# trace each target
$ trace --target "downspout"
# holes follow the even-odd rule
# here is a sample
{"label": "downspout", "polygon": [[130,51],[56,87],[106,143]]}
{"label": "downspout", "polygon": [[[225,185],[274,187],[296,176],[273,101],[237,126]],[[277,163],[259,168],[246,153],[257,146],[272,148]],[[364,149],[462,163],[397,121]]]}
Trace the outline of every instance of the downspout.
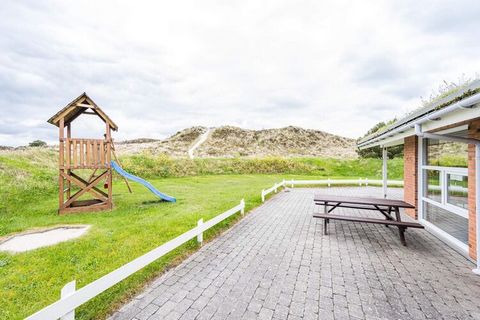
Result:
{"label": "downspout", "polygon": [[440,139],[444,140],[464,143],[471,144],[475,145],[475,196],[476,226],[476,235],[477,267],[471,271],[475,272],[473,273],[480,275],[480,140],[469,138],[456,137],[454,136],[436,134],[424,132],[422,131],[421,124],[415,124],[415,135],[421,138]]}
{"label": "downspout", "polygon": [[475,191],[476,201],[476,234],[477,248],[476,246],[477,252],[477,267],[472,271],[476,274],[480,275],[480,143],[475,144],[475,162],[476,170],[475,168],[476,173],[475,177],[476,183]]}

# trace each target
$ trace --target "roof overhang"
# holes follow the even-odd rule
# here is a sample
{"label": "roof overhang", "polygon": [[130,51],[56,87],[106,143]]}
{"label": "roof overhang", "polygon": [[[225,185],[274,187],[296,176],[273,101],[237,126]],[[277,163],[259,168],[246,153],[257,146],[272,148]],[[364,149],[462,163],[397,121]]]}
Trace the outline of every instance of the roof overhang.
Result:
{"label": "roof overhang", "polygon": [[357,146],[361,149],[365,149],[377,146],[383,146],[385,147],[403,144],[404,138],[415,134],[414,128],[416,124],[422,124],[423,131],[433,131],[452,126],[461,124],[480,117],[479,107],[480,103],[480,81],[476,81],[469,86],[458,92],[450,96],[444,98],[431,105],[429,105],[394,123],[383,130],[372,134],[361,139],[357,142]]}
{"label": "roof overhang", "polygon": [[59,127],[61,118],[64,119],[64,124],[66,125],[74,121],[77,117],[86,112],[90,111],[97,115],[101,119],[110,126],[111,130],[117,131],[118,127],[103,111],[85,92],[79,96],[58,112],[47,121],[49,123],[58,127]]}
{"label": "roof overhang", "polygon": [[[433,132],[453,126],[460,126],[472,120],[480,117],[479,103],[471,108],[460,108],[446,114],[439,119],[426,121],[422,123],[422,129],[426,132]],[[361,149],[365,149],[377,146],[386,147],[404,144],[404,138],[415,135],[415,130],[412,122],[412,125],[399,132],[390,134],[387,132],[379,136],[379,139],[370,143],[367,142],[362,145],[357,145]]]}

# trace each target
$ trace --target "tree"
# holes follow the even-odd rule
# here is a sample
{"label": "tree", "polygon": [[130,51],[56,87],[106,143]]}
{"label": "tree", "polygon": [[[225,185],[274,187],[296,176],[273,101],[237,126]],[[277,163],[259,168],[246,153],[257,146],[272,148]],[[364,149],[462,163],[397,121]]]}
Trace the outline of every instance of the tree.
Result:
{"label": "tree", "polygon": [[29,147],[43,147],[47,146],[47,143],[41,140],[35,140],[29,143]]}
{"label": "tree", "polygon": [[[379,146],[369,148],[360,150],[361,149],[357,149],[357,152],[361,158],[382,158],[382,148]],[[388,147],[387,152],[388,158],[391,159],[397,157],[403,157],[403,145],[397,145],[399,146]],[[365,137],[369,135],[377,132],[383,129],[397,120],[393,119],[386,123],[382,121],[373,126],[363,137]]]}

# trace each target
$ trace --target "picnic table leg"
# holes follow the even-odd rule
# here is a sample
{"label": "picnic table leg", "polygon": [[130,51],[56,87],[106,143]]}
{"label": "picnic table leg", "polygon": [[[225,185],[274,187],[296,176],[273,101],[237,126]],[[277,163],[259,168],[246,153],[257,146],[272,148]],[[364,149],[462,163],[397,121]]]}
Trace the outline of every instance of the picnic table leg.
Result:
{"label": "picnic table leg", "polygon": [[405,238],[405,234],[404,234],[406,229],[405,227],[399,226],[399,233],[401,242],[403,246],[407,246]]}
{"label": "picnic table leg", "polygon": [[[402,245],[407,246],[405,238],[405,233],[406,227],[402,226],[398,226],[399,232],[400,240],[402,244]],[[401,217],[400,212],[398,207],[395,207],[395,211],[396,219],[398,222],[401,222]]]}
{"label": "picnic table leg", "polygon": [[[328,225],[329,221],[328,219],[324,219],[324,235],[327,235],[328,233]],[[324,213],[327,214],[328,214],[328,202],[325,202],[324,205]]]}
{"label": "picnic table leg", "polygon": [[[390,205],[388,208],[388,214],[391,215],[392,208]],[[384,225],[388,228],[389,228],[389,225]],[[389,219],[387,218],[386,218],[387,220]]]}

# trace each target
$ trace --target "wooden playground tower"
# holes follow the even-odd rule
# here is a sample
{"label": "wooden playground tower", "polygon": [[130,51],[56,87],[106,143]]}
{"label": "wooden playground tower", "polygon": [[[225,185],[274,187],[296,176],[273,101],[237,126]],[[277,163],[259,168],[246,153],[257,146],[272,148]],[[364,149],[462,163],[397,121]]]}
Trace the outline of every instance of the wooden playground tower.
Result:
{"label": "wooden playground tower", "polygon": [[[59,214],[105,210],[112,209],[112,174],[111,159],[113,150],[113,141],[111,137],[111,130],[117,131],[118,127],[84,92],[47,121],[59,128]],[[71,137],[71,123],[82,114],[97,116],[105,123],[105,134],[103,139],[80,139]],[[92,198],[85,199],[87,194]],[[103,189],[99,185],[104,182]],[[77,189],[74,193],[72,189]]]}

